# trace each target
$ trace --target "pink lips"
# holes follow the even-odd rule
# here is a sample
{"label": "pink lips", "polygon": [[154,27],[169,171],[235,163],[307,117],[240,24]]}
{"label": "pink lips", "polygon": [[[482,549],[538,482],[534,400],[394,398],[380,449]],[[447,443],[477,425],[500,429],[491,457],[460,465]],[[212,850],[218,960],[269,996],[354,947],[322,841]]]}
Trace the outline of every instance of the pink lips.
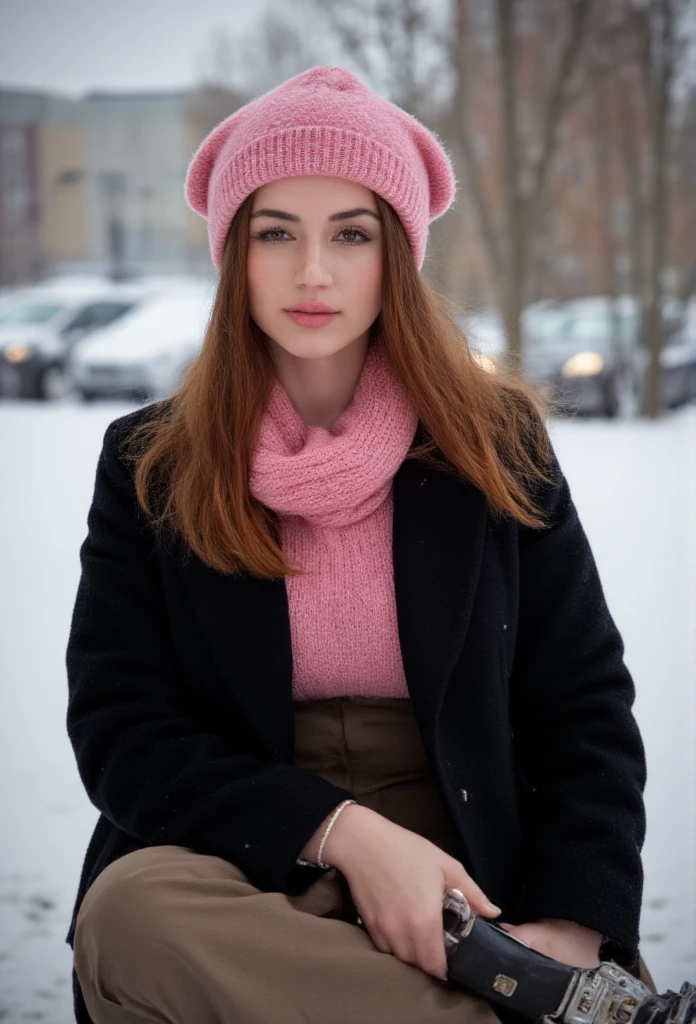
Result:
{"label": "pink lips", "polygon": [[319,327],[330,323],[337,314],[334,312],[308,312],[297,310],[286,310],[287,313],[296,324],[305,327]]}

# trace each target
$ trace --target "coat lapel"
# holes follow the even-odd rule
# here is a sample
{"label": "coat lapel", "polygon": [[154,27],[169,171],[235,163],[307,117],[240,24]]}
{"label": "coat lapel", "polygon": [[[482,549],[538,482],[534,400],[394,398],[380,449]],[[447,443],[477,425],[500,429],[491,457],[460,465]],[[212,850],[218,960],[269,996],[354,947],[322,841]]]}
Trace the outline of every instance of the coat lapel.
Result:
{"label": "coat lapel", "polygon": [[[407,686],[423,731],[434,741],[439,712],[450,676],[464,644],[480,568],[487,515],[484,494],[452,474],[410,459],[403,462],[394,479],[393,557],[398,629]],[[215,662],[243,710],[248,724],[272,757],[291,762],[294,756],[292,702],[292,654],[288,599],[284,581],[265,581],[246,575],[234,577],[217,573],[193,557],[180,567],[191,604],[206,635]]]}
{"label": "coat lapel", "polygon": [[284,580],[268,581],[246,574],[238,576],[225,575],[208,568],[197,558],[192,557],[179,567],[190,602],[208,642],[209,649],[227,687],[243,710],[246,721],[261,748],[265,748],[270,756],[285,761],[293,758],[292,673],[292,655],[289,610]]}
{"label": "coat lapel", "polygon": [[483,492],[455,475],[414,460],[405,460],[394,479],[393,555],[397,616],[402,658],[410,695],[422,728],[431,735],[434,744],[438,717],[448,683],[465,641],[480,570],[487,517],[486,501]]}

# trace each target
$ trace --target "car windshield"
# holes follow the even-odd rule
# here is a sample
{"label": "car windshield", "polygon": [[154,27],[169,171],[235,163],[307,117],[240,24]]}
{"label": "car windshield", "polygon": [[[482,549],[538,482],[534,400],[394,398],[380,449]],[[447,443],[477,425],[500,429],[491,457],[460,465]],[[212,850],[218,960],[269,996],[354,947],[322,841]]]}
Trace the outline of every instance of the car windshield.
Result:
{"label": "car windshield", "polygon": [[[612,316],[610,310],[601,310],[589,313],[581,312],[571,317],[567,334],[567,341],[584,346],[591,346],[596,349],[606,350],[611,346],[613,331]],[[630,341],[636,337],[638,326],[638,314],[634,311],[623,311],[618,314],[618,328],[619,336],[625,341]]]}
{"label": "car windshield", "polygon": [[[523,320],[527,342],[532,349],[564,350],[568,349],[573,351],[592,350],[607,355],[611,348],[613,332],[612,311],[610,305],[589,303],[580,300],[555,307],[529,310]],[[617,305],[619,342],[628,348],[643,341],[640,309],[635,305],[620,301]],[[666,304],[663,314],[663,321],[665,332],[665,344],[673,343],[675,337],[680,337],[679,329],[683,323],[683,315],[679,309],[673,309]]]}
{"label": "car windshield", "polygon": [[66,308],[62,304],[43,302],[22,302],[24,303],[13,304],[4,310],[0,312],[0,325],[4,325],[43,324],[48,323]]}
{"label": "car windshield", "polygon": [[524,325],[527,338],[532,345],[542,347],[562,342],[567,333],[568,315],[563,309],[547,309],[530,313],[526,316]]}

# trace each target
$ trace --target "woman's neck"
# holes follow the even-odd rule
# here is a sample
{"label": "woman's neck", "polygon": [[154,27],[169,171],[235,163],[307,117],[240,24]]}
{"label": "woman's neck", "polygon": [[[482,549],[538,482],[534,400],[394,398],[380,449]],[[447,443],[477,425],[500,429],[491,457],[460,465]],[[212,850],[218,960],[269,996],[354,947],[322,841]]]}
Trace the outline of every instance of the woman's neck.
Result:
{"label": "woman's neck", "polygon": [[289,352],[271,339],[271,347],[277,378],[283,386],[293,406],[305,425],[318,425],[330,430],[341,415],[350,404],[362,372],[368,347],[369,332],[329,356],[299,357]]}

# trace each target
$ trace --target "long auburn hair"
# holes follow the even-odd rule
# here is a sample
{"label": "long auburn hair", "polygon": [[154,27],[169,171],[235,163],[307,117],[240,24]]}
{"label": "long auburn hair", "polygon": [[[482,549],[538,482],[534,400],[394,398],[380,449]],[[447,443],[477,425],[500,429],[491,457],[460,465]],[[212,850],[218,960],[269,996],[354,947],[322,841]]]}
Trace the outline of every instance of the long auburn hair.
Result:
{"label": "long auburn hair", "polygon": [[[129,433],[123,456],[135,464],[134,482],[137,499],[160,539],[175,537],[210,567],[224,573],[248,572],[269,580],[305,574],[286,560],[281,548],[278,516],[250,494],[249,475],[258,431],[274,379],[274,367],[265,335],[251,318],[247,303],[246,268],[252,194],[243,202],[230,225],[214,301],[201,350],[173,394],[150,407],[148,416]],[[382,338],[392,368],[400,378],[418,414],[421,442],[414,441],[406,457],[422,460],[467,479],[485,494],[490,512],[496,517],[506,514],[532,528],[546,525],[529,493],[529,486],[552,481],[543,467],[550,465],[550,443],[545,423],[554,401],[527,381],[522,373],[501,365],[491,373],[473,355],[447,298],[421,278],[400,218],[389,203],[376,194],[383,230],[383,265],[380,313],[372,326],[370,342]]]}

